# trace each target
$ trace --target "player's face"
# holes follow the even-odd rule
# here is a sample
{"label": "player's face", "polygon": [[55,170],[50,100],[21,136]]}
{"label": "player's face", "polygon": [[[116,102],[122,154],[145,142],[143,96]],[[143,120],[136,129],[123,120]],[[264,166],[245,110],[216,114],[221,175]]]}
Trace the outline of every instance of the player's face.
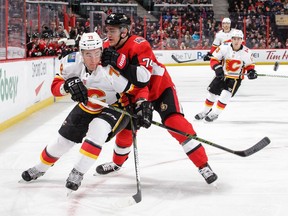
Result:
{"label": "player's face", "polygon": [[83,58],[85,66],[87,67],[89,71],[95,71],[101,59],[102,49],[100,48],[96,48],[98,49],[88,50],[83,50],[82,53]]}
{"label": "player's face", "polygon": [[120,38],[121,32],[119,27],[115,26],[106,26],[106,29],[107,37],[109,41],[109,45],[111,46],[115,46],[118,42]]}
{"label": "player's face", "polygon": [[222,23],[222,27],[224,31],[225,32],[229,32],[231,27],[231,24],[229,23]]}
{"label": "player's face", "polygon": [[234,50],[239,50],[241,46],[243,39],[239,37],[232,37],[231,41],[232,39],[232,45]]}

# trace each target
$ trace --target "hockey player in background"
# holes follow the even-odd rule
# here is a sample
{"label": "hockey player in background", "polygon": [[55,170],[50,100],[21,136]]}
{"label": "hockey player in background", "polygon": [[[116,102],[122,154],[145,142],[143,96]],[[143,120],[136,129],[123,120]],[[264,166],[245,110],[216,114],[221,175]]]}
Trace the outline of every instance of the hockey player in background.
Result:
{"label": "hockey player in background", "polygon": [[[58,136],[56,140],[45,147],[40,155],[40,160],[38,164],[22,173],[23,180],[28,181],[34,180],[42,176],[59,158],[76,144],[82,142],[80,150],[80,157],[74,166],[66,181],[66,187],[74,191],[78,189],[85,174],[100,154],[103,144],[108,141],[118,132],[127,126],[129,121],[129,117],[122,114],[111,109],[105,108],[90,101],[90,97],[104,101],[107,103],[124,109],[129,102],[137,103],[139,112],[139,120],[143,117],[152,120],[152,111],[147,113],[141,104],[148,96],[148,92],[147,87],[142,88],[138,88],[132,84],[116,70],[109,65],[104,67],[100,65],[103,44],[102,40],[97,33],[84,33],[81,38],[79,45],[80,52],[72,53],[63,58],[60,68],[60,74],[56,75],[52,84],[51,89],[54,96],[63,96],[70,93],[72,100],[79,102],[68,115],[59,130]],[[147,83],[150,77],[150,72],[143,71],[140,82]],[[124,96],[118,100],[119,96],[124,93],[131,97],[128,102],[128,98]],[[143,115],[150,115],[148,117]]]}
{"label": "hockey player in background", "polygon": [[[148,85],[149,91],[149,99],[152,103],[154,108],[159,114],[164,125],[193,135],[197,135],[191,124],[184,117],[177,95],[175,86],[165,66],[158,62],[150,46],[149,42],[139,36],[130,34],[130,27],[131,23],[130,18],[123,14],[113,13],[107,17],[105,21],[108,41],[107,44],[108,48],[104,49],[102,57],[102,64],[106,65],[109,64],[116,68],[125,77],[133,83],[137,84],[143,70],[151,72],[151,78]],[[168,131],[179,143],[188,157],[194,165],[198,168],[200,173],[208,184],[214,182],[218,177],[212,170],[208,163],[208,159],[204,148],[201,143],[191,138]],[[119,170],[127,159],[130,152],[130,148],[132,144],[132,134],[131,129],[127,128],[117,134],[112,162],[108,162],[98,166],[96,172],[103,175]]]}
{"label": "hockey player in background", "polygon": [[[225,43],[221,45],[214,51],[210,61],[210,66],[215,72],[215,77],[212,81],[208,87],[208,95],[207,95],[203,110],[195,116],[195,120],[201,120],[203,119],[207,122],[212,122],[216,120],[221,112],[222,112],[231,99],[236,93],[241,84],[241,83],[244,78],[244,73],[248,74],[247,75],[248,79],[256,79],[257,75],[253,58],[252,53],[249,48],[248,48],[242,44],[243,40],[243,32],[240,30],[234,30],[232,34],[232,43]],[[216,101],[214,108],[213,106]]]}
{"label": "hockey player in background", "polygon": [[233,32],[236,29],[231,28],[231,22],[230,18],[224,18],[222,21],[222,30],[216,33],[212,46],[210,50],[203,58],[204,61],[209,61],[212,56],[212,54],[216,49],[218,47],[225,42],[231,42],[231,36]]}

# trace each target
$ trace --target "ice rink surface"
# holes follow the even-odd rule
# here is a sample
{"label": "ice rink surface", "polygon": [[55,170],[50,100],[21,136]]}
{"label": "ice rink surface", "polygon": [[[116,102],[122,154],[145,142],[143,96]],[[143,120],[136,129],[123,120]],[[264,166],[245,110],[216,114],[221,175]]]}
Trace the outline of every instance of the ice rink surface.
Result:
{"label": "ice rink surface", "polygon": [[[77,158],[80,145],[76,145],[72,150],[65,155],[42,177],[31,183],[18,183],[23,171],[35,165],[43,148],[56,137],[57,131],[66,116],[75,104],[65,99],[33,114],[23,121],[0,133],[0,216],[46,216],[50,215],[61,216],[115,215],[124,216],[184,216],[188,215],[205,216],[278,216],[288,215],[288,140],[287,136],[288,126],[288,99],[287,95],[288,85],[288,78],[259,77],[255,80],[244,80],[238,92],[216,122],[208,124],[201,121],[194,121],[194,115],[201,111],[206,95],[206,89],[214,74],[208,66],[167,67],[176,85],[186,117],[193,125],[199,137],[236,150],[243,150],[255,144],[267,135],[271,140],[271,144],[262,150],[251,156],[243,158],[208,145],[203,144],[209,157],[209,163],[218,176],[217,187],[207,185],[195,166],[188,160],[181,146],[163,129],[153,125],[148,129],[142,129],[138,132],[137,137],[140,165],[140,171],[143,200],[138,204],[125,208],[116,207],[118,202],[136,193],[136,185],[133,154],[131,154],[123,169],[115,174],[106,176],[93,176],[95,167],[101,163],[111,160],[114,139],[103,146],[103,150],[95,164],[84,177],[81,187],[67,198],[65,184],[67,178]],[[280,65],[278,71],[273,71],[273,66],[256,66],[257,73],[288,75],[288,66]],[[159,116],[155,113],[154,120],[159,122]]]}

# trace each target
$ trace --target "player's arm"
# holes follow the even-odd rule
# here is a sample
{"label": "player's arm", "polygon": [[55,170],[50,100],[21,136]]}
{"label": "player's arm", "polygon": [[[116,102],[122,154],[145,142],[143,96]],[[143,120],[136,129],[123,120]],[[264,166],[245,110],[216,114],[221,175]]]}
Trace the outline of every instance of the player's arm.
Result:
{"label": "player's arm", "polygon": [[220,42],[221,44],[219,37],[219,33],[217,33],[214,40],[209,52],[203,57],[204,62],[205,61],[209,61],[213,55],[212,54],[217,48],[218,46],[219,48]]}
{"label": "player's arm", "polygon": [[[111,48],[105,48],[103,52],[101,61],[103,66],[111,65],[116,69],[126,78],[132,83],[138,87],[142,87],[146,86],[149,82],[151,76],[151,72],[149,71],[150,67],[152,72],[152,63],[150,58],[149,57],[145,59],[146,58],[140,57],[147,52],[147,45],[143,44],[139,53],[140,55],[136,55],[130,60],[129,61],[128,57],[123,54],[118,53],[117,51]],[[148,66],[147,68],[145,64],[149,65]],[[141,59],[141,62],[139,62],[139,59]],[[133,58],[138,58],[136,59]]]}
{"label": "player's arm", "polygon": [[68,94],[64,89],[64,85],[65,81],[59,74],[55,74],[57,75],[55,76],[51,85],[51,91],[53,95],[53,96],[58,97],[60,97]]}
{"label": "player's arm", "polygon": [[[256,79],[258,76],[257,71],[256,73],[254,59],[252,53],[249,49],[245,48],[247,49],[247,54],[245,56],[244,62],[246,66],[244,67],[244,71],[247,71],[247,75],[248,79]],[[245,51],[246,53],[246,50]]]}
{"label": "player's arm", "polygon": [[71,94],[71,98],[73,101],[80,102],[84,103],[86,105],[88,101],[88,91],[86,87],[83,83],[80,77],[81,68],[77,62],[76,64],[76,59],[71,64],[68,60],[68,56],[66,56],[63,60],[60,66],[60,74],[57,74],[54,78],[51,87],[51,91],[54,96],[63,96],[69,93]]}
{"label": "player's arm", "polygon": [[217,48],[213,53],[213,55],[211,59],[210,60],[210,66],[215,72],[216,77],[223,78],[224,76],[224,72],[222,64],[222,60],[223,56],[221,50],[221,46]]}
{"label": "player's arm", "polygon": [[129,94],[131,94],[134,96],[132,100],[132,101],[135,105],[134,113],[135,111],[135,113],[138,117],[136,121],[136,128],[138,129],[141,127],[148,128],[152,125],[151,124],[153,117],[153,106],[152,104],[148,99],[149,90],[147,86],[143,88],[139,88],[135,86],[132,91],[129,92]]}

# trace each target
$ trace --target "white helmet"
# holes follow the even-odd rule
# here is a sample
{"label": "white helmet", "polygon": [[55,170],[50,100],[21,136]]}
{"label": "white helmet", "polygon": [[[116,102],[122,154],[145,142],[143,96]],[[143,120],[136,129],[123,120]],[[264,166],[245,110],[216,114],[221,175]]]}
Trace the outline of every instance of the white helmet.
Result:
{"label": "white helmet", "polygon": [[242,38],[242,40],[244,36],[242,31],[237,29],[236,29],[232,32],[231,37],[231,38],[235,37]]}
{"label": "white helmet", "polygon": [[227,23],[231,24],[231,22],[230,18],[224,18],[222,21],[222,23]]}
{"label": "white helmet", "polygon": [[91,32],[93,33],[83,33],[79,42],[79,49],[80,51],[85,50],[90,50],[99,48],[103,48],[103,42],[99,35],[95,32]]}

